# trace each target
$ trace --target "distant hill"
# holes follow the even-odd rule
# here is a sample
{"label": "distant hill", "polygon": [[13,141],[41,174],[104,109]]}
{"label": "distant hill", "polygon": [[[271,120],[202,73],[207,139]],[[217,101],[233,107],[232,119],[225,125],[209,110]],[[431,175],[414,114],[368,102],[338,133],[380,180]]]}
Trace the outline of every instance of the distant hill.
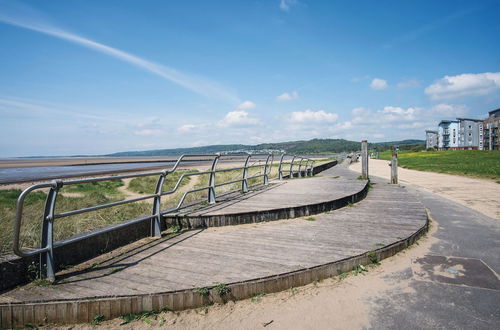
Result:
{"label": "distant hill", "polygon": [[[215,145],[187,148],[164,149],[141,151],[131,151],[121,152],[105,155],[111,157],[136,156],[171,156],[185,154],[211,154],[219,152],[223,153],[228,152],[237,152],[260,151],[264,152],[275,151],[283,151],[294,154],[309,154],[330,153],[351,152],[360,150],[360,142],[341,139],[314,139],[307,141],[295,141],[275,143],[267,143],[255,145],[229,144],[231,145]],[[425,141],[421,140],[404,140],[402,141],[397,141],[374,143],[369,144],[370,149],[376,148],[381,151],[389,148],[397,144],[402,149],[420,150],[424,148]]]}

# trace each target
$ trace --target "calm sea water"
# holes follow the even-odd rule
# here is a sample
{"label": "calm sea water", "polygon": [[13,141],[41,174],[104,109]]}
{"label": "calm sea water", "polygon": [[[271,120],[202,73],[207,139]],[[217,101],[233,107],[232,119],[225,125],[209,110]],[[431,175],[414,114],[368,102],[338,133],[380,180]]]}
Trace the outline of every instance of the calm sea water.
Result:
{"label": "calm sea water", "polygon": [[0,184],[42,180],[68,177],[93,175],[104,172],[116,172],[132,170],[136,169],[141,170],[154,168],[160,166],[171,167],[176,162],[151,162],[149,163],[128,163],[110,164],[88,165],[60,166],[23,167],[21,168],[0,168]]}

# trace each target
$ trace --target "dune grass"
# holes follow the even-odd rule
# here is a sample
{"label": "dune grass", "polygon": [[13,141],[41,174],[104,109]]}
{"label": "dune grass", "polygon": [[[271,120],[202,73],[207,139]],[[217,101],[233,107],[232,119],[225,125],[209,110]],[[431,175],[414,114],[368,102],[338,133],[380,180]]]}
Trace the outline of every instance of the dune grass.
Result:
{"label": "dune grass", "polygon": [[[141,194],[151,194],[155,192],[156,185],[158,180],[158,176],[147,176],[145,177],[138,177],[131,180],[128,187],[129,190]],[[163,191],[169,191],[173,189],[177,183],[182,174],[193,173],[199,172],[196,170],[186,170],[182,171],[178,171],[171,173],[166,176],[165,181],[163,187]],[[191,177],[183,177],[179,187],[185,186],[187,184],[191,181]]]}
{"label": "dune grass", "polygon": [[[439,151],[417,152],[400,152],[398,158],[398,165],[404,168],[417,170],[468,176],[490,179],[500,182],[500,151],[466,150],[455,150],[453,151]],[[391,152],[382,152],[379,159],[391,160]]]}

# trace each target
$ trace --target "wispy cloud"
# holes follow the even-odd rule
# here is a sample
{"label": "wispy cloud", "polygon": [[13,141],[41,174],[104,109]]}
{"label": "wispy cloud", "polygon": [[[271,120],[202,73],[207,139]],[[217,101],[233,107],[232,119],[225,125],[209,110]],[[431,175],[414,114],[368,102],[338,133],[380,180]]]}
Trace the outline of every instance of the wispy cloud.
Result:
{"label": "wispy cloud", "polygon": [[170,67],[152,62],[129,53],[92,40],[64,30],[50,23],[39,13],[27,6],[18,4],[14,5],[6,3],[0,3],[0,22],[20,27],[62,39],[105,54],[116,58],[133,65],[141,68],[174,83],[206,97],[222,99],[235,103],[240,103],[239,98],[231,91],[221,86],[215,82],[202,77],[184,73]]}
{"label": "wispy cloud", "polygon": [[370,84],[370,88],[374,90],[383,90],[388,88],[388,85],[386,80],[378,78],[374,78],[371,82]]}
{"label": "wispy cloud", "polygon": [[298,2],[298,0],[280,0],[279,8],[283,11],[289,11],[290,7],[297,4]]}
{"label": "wispy cloud", "polygon": [[286,92],[276,97],[276,101],[277,101],[281,102],[294,100],[298,98],[299,96],[298,92],[296,91],[294,91],[290,93]]}

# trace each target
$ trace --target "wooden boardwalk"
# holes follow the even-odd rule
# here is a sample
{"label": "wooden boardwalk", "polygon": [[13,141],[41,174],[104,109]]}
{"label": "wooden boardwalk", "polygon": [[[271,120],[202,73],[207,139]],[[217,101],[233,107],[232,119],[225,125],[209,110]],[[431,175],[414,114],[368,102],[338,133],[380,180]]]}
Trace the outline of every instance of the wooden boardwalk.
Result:
{"label": "wooden boardwalk", "polygon": [[[230,284],[299,272],[341,260],[358,257],[364,253],[408,239],[426,227],[427,215],[422,205],[402,187],[385,184],[374,184],[367,197],[360,202],[341,209],[307,218],[301,218],[269,222],[191,230],[170,238],[142,240],[67,270],[58,273],[58,282],[49,286],[38,286],[31,284],[3,293],[0,297],[0,310],[4,324],[23,324],[34,319],[36,303],[57,301],[62,303],[84,301],[89,304],[98,299],[97,311],[109,318],[120,315],[120,307],[114,313],[106,302],[117,297],[152,296],[156,294],[189,290],[211,286],[216,282]],[[294,182],[314,182],[320,191],[324,182],[350,182],[354,185],[359,184],[360,180],[335,179],[330,176],[336,172],[329,170],[320,178],[298,180]],[[156,304],[133,308],[128,301],[126,309],[121,308],[121,313],[167,306],[173,310],[172,303],[165,302],[162,306],[157,299]],[[17,304],[33,303],[30,312],[21,311],[14,317]],[[84,308],[84,317],[78,309],[78,320],[92,320],[93,314]],[[176,306],[196,307],[197,303],[184,301]],[[47,318],[64,322],[64,317],[55,315]],[[63,314],[68,313],[70,304],[64,310]]]}
{"label": "wooden boardwalk", "polygon": [[54,285],[43,287],[28,285],[0,295],[0,302],[40,301],[130,295],[210,286],[215,282],[230,283],[273,275],[311,267],[356,255],[375,249],[382,244],[388,245],[411,235],[425,224],[427,217],[422,205],[411,197],[403,188],[380,184],[373,189],[368,197],[354,206],[317,216],[313,222],[300,218],[259,224],[223,227],[189,231],[174,238],[157,240],[147,243],[142,241],[114,252],[115,257],[103,256],[78,266],[77,269],[61,273],[62,280]]}

